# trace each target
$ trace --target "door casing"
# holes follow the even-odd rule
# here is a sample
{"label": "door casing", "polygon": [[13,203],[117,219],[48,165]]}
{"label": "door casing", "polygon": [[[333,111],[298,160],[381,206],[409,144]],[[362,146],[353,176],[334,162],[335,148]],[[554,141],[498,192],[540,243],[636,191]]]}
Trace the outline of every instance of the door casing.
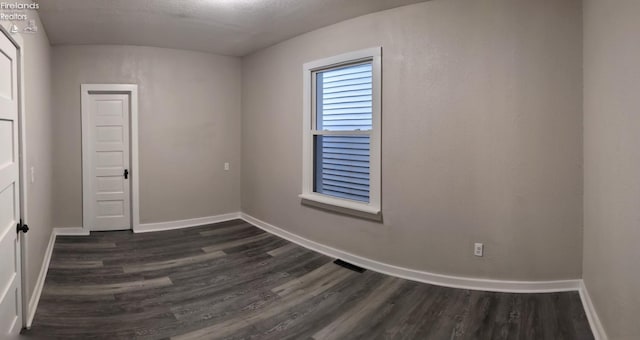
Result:
{"label": "door casing", "polygon": [[94,94],[124,94],[129,95],[130,99],[130,140],[130,162],[129,177],[131,188],[131,225],[134,233],[140,224],[139,209],[139,180],[138,151],[138,84],[81,84],[82,146],[82,156],[83,210],[83,231],[88,234],[91,230],[91,221],[92,217],[89,213],[92,202],[91,198],[93,194],[91,188],[92,175],[90,159],[90,148],[88,147],[92,137],[89,133],[90,129],[90,121],[87,116],[90,114],[90,96]]}

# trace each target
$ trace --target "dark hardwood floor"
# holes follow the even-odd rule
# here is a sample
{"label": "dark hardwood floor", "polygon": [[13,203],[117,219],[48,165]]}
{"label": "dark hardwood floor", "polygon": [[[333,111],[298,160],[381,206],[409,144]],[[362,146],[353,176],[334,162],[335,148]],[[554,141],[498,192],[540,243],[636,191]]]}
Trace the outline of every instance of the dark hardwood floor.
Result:
{"label": "dark hardwood floor", "polygon": [[273,236],[240,220],[172,231],[141,234],[126,232],[94,232],[88,237],[58,237],[38,309],[31,330],[24,332],[23,337],[41,339],[386,339],[593,339],[579,296],[576,292],[537,294],[494,293],[447,288],[400,279],[369,271],[358,273],[333,264],[332,259]]}

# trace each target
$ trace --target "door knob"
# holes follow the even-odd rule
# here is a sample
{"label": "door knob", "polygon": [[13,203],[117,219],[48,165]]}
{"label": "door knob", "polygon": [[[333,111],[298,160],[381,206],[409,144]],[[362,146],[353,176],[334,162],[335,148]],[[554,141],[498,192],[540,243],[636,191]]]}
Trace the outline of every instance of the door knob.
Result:
{"label": "door knob", "polygon": [[127,179],[128,179],[129,172],[128,169],[125,169],[124,172],[124,178]]}
{"label": "door knob", "polygon": [[22,223],[22,221],[21,219],[17,225],[17,233],[21,232],[26,233],[28,232],[29,228],[27,225]]}

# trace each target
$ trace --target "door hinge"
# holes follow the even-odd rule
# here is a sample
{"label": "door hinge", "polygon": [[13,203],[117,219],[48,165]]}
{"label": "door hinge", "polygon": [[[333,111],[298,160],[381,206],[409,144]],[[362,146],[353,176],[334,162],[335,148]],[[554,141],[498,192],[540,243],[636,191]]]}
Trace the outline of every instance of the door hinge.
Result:
{"label": "door hinge", "polygon": [[18,225],[17,223],[17,228],[16,232],[19,233],[22,231],[23,233],[27,233],[29,229],[29,227],[25,224],[22,223],[22,219],[20,219]]}

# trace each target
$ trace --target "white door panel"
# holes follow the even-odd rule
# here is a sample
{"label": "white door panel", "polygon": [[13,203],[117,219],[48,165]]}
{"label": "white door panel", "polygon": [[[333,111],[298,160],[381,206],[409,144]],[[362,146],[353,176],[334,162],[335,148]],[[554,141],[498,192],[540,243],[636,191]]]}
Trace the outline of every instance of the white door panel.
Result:
{"label": "white door panel", "polygon": [[89,96],[88,116],[90,121],[88,133],[90,137],[91,167],[92,189],[91,230],[119,230],[131,228],[130,189],[129,180],[124,177],[125,170],[129,171],[129,125],[130,105],[129,96],[125,94],[106,94],[94,93]]}
{"label": "white door panel", "polygon": [[[14,82],[17,70],[16,63],[16,52],[15,47],[2,32],[2,42],[0,42],[0,69],[2,72],[3,77],[0,77],[0,104],[4,101],[5,105],[9,105],[12,110],[17,110],[17,106],[13,107],[12,105],[17,89],[16,83]],[[7,113],[6,107],[2,107],[2,113]]]}
{"label": "white door panel", "polygon": [[14,140],[13,136],[14,134],[14,126],[15,122],[8,117],[4,118],[5,119],[0,118],[0,145],[6,146],[0,149],[0,169],[4,168],[14,163],[15,161],[13,157]]}
{"label": "white door panel", "polygon": [[11,338],[17,336],[22,327],[21,276],[20,247],[19,234],[16,233],[16,226],[20,219],[19,149],[18,140],[18,130],[17,51],[15,47],[4,34],[0,32],[0,338]]}

